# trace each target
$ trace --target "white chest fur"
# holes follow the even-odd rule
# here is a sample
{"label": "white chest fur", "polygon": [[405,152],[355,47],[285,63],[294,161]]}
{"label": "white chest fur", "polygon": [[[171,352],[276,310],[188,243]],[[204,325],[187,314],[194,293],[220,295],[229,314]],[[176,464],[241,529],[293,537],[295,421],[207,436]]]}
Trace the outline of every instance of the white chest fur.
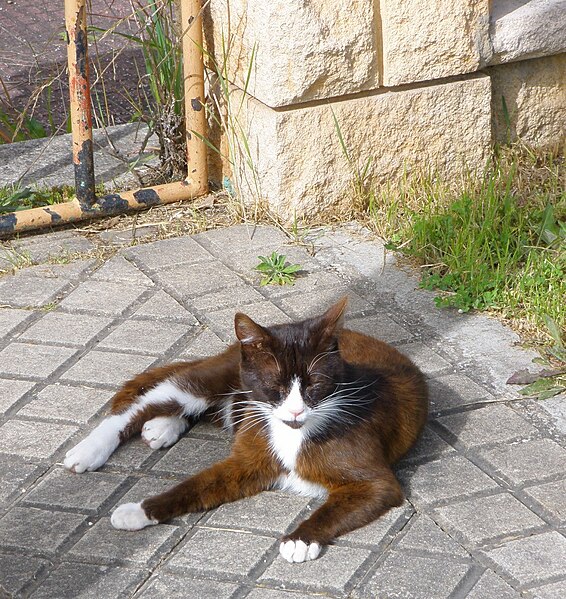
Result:
{"label": "white chest fur", "polygon": [[289,473],[280,476],[276,483],[277,488],[295,493],[301,495],[324,498],[327,494],[327,490],[319,484],[311,482],[301,478],[295,471],[295,466],[301,446],[304,441],[304,436],[301,429],[293,429],[277,419],[273,418],[270,424],[270,445],[276,457],[285,468],[289,470]]}

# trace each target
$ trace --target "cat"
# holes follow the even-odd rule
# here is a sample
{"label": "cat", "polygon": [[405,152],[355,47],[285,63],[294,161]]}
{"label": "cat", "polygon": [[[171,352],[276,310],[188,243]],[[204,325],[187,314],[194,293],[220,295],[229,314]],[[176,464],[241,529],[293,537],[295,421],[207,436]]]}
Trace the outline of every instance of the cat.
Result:
{"label": "cat", "polygon": [[230,456],[159,495],[119,506],[111,516],[111,524],[117,529],[138,530],[190,512],[207,510],[275,487],[326,500],[307,520],[281,539],[280,553],[288,562],[301,562],[317,558],[322,548],[338,536],[368,524],[402,502],[405,496],[390,466],[413,446],[427,419],[428,397],[424,376],[410,360],[388,344],[342,326],[347,297],[342,299],[320,316],[293,323],[263,327],[241,312],[234,317],[237,342],[215,357],[154,368],[131,379],[113,398],[111,412],[87,437],[66,454],[64,467],[77,473],[100,468],[119,444],[138,432],[152,449],[171,447],[188,427],[186,418],[211,413],[235,434]]}

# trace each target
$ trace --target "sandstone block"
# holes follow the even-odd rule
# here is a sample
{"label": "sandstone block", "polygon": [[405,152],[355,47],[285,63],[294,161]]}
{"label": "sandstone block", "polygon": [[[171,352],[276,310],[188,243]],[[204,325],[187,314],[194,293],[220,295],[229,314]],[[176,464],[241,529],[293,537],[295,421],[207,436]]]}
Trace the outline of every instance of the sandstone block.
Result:
{"label": "sandstone block", "polygon": [[[481,75],[463,80],[415,89],[377,92],[363,97],[276,112],[250,97],[246,99],[242,117],[248,151],[243,152],[233,174],[246,200],[266,200],[272,209],[290,220],[296,215],[318,213],[342,201],[351,202],[353,181],[367,166],[367,183],[383,184],[399,178],[412,169],[430,169],[455,177],[466,168],[483,168],[490,149],[491,135],[490,99],[491,89],[489,77]],[[344,141],[344,149],[339,138],[336,122]]]}
{"label": "sandstone block", "polygon": [[445,2],[441,0],[381,0],[381,33],[383,48],[383,86],[393,86],[473,72],[477,70],[482,63],[485,56],[490,56],[489,31],[489,0],[461,0],[457,2]]}
{"label": "sandstone block", "polygon": [[247,92],[272,108],[305,101],[353,93],[374,88],[378,85],[377,37],[375,31],[377,19],[374,0],[352,0],[346,3],[338,3],[322,0],[212,0],[204,15],[205,38],[208,53],[214,55],[216,63],[222,65],[226,60],[228,78],[243,90],[249,74]]}
{"label": "sandstone block", "polygon": [[493,56],[490,63],[495,64],[558,54],[566,51],[566,37],[563,33],[566,29],[566,0],[531,0],[526,2],[522,0],[497,0],[493,2],[490,27],[490,36],[493,49]]}
{"label": "sandstone block", "polygon": [[[541,147],[553,145],[564,141],[566,134],[566,52],[559,55],[492,67],[487,70],[492,79],[494,132],[495,141],[504,142],[519,138],[532,146]],[[504,112],[502,98],[504,98],[509,117],[509,124]]]}

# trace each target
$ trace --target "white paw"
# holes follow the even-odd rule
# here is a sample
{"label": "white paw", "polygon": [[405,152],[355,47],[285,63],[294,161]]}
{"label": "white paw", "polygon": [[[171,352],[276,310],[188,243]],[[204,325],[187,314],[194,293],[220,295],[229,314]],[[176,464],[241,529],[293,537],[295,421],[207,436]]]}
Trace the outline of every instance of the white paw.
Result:
{"label": "white paw", "polygon": [[286,560],[291,563],[298,563],[316,559],[319,555],[321,550],[321,546],[315,542],[307,544],[300,540],[295,541],[289,540],[280,544],[280,555]]}
{"label": "white paw", "polygon": [[188,425],[185,419],[174,416],[165,416],[155,418],[146,422],[143,427],[141,435],[144,442],[152,449],[156,449],[169,447],[174,444],[185,431]]}
{"label": "white paw", "polygon": [[158,524],[156,520],[148,519],[140,503],[126,503],[116,508],[111,517],[111,523],[113,527],[117,529],[134,531],[142,529],[148,526]]}
{"label": "white paw", "polygon": [[67,452],[63,463],[65,468],[76,473],[95,470],[102,466],[108,459],[116,447],[118,443],[108,443],[106,439],[101,439],[94,430],[90,435]]}

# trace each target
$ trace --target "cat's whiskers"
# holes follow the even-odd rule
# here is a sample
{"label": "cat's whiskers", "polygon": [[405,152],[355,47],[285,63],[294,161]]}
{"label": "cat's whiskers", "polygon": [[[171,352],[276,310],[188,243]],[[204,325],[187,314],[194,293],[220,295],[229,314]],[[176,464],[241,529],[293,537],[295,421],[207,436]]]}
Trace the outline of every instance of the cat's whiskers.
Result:
{"label": "cat's whiskers", "polygon": [[339,353],[339,350],[333,350],[331,351],[321,352],[315,356],[309,365],[307,369],[307,374],[311,374],[314,367],[320,360],[327,356],[335,353]]}

